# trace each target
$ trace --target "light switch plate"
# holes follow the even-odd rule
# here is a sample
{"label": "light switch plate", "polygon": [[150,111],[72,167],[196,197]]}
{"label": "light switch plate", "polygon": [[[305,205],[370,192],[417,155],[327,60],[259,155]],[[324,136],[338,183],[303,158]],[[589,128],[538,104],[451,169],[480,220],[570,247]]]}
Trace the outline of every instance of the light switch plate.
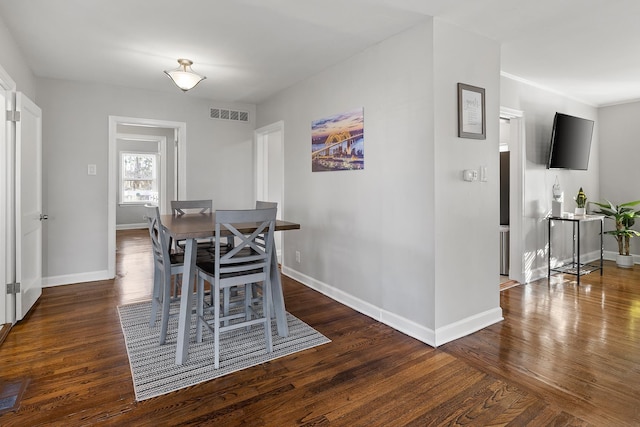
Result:
{"label": "light switch plate", "polygon": [[482,182],[487,182],[487,167],[485,166],[480,166],[479,170],[480,180]]}
{"label": "light switch plate", "polygon": [[94,164],[89,164],[88,167],[87,171],[88,175],[97,175],[97,166]]}

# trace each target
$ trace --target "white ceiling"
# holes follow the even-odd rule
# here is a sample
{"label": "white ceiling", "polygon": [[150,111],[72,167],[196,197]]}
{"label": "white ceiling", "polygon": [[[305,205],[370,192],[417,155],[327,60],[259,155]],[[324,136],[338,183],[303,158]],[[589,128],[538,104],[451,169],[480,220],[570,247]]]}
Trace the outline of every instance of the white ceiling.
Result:
{"label": "white ceiling", "polygon": [[161,71],[177,67],[177,58],[184,57],[194,61],[193,71],[206,75],[207,79],[185,95],[221,100],[257,103],[277,92],[424,20],[426,15],[434,16],[499,41],[502,47],[502,71],[596,106],[640,99],[640,1],[632,0],[179,0],[0,0],[0,14],[36,76],[105,83],[159,91],[178,91]]}

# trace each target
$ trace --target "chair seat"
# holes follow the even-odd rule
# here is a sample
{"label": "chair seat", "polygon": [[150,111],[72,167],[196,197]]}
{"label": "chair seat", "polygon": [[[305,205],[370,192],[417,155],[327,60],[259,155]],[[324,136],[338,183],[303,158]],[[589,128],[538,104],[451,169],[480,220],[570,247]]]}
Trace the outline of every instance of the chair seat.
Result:
{"label": "chair seat", "polygon": [[[201,262],[212,261],[215,255],[208,251],[198,251],[196,257],[196,262]],[[184,253],[182,252],[170,253],[170,258],[171,264],[184,264]]]}

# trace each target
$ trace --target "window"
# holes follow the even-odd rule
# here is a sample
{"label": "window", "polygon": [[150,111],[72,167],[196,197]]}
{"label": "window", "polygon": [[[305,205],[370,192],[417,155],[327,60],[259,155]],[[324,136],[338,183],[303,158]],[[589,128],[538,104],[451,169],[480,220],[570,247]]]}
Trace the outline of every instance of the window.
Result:
{"label": "window", "polygon": [[157,159],[158,155],[153,153],[145,153],[121,152],[120,187],[120,204],[158,204],[158,198]]}

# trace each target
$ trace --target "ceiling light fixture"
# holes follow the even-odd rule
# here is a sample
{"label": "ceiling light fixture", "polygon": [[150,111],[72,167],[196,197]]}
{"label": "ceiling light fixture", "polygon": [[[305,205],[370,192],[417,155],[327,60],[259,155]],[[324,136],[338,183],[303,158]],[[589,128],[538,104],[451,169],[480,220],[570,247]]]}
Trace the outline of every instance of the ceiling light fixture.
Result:
{"label": "ceiling light fixture", "polygon": [[177,69],[169,71],[163,71],[175,84],[180,89],[185,92],[195,87],[198,83],[207,78],[194,72],[191,67],[193,61],[186,59],[179,59],[177,60],[180,65]]}

